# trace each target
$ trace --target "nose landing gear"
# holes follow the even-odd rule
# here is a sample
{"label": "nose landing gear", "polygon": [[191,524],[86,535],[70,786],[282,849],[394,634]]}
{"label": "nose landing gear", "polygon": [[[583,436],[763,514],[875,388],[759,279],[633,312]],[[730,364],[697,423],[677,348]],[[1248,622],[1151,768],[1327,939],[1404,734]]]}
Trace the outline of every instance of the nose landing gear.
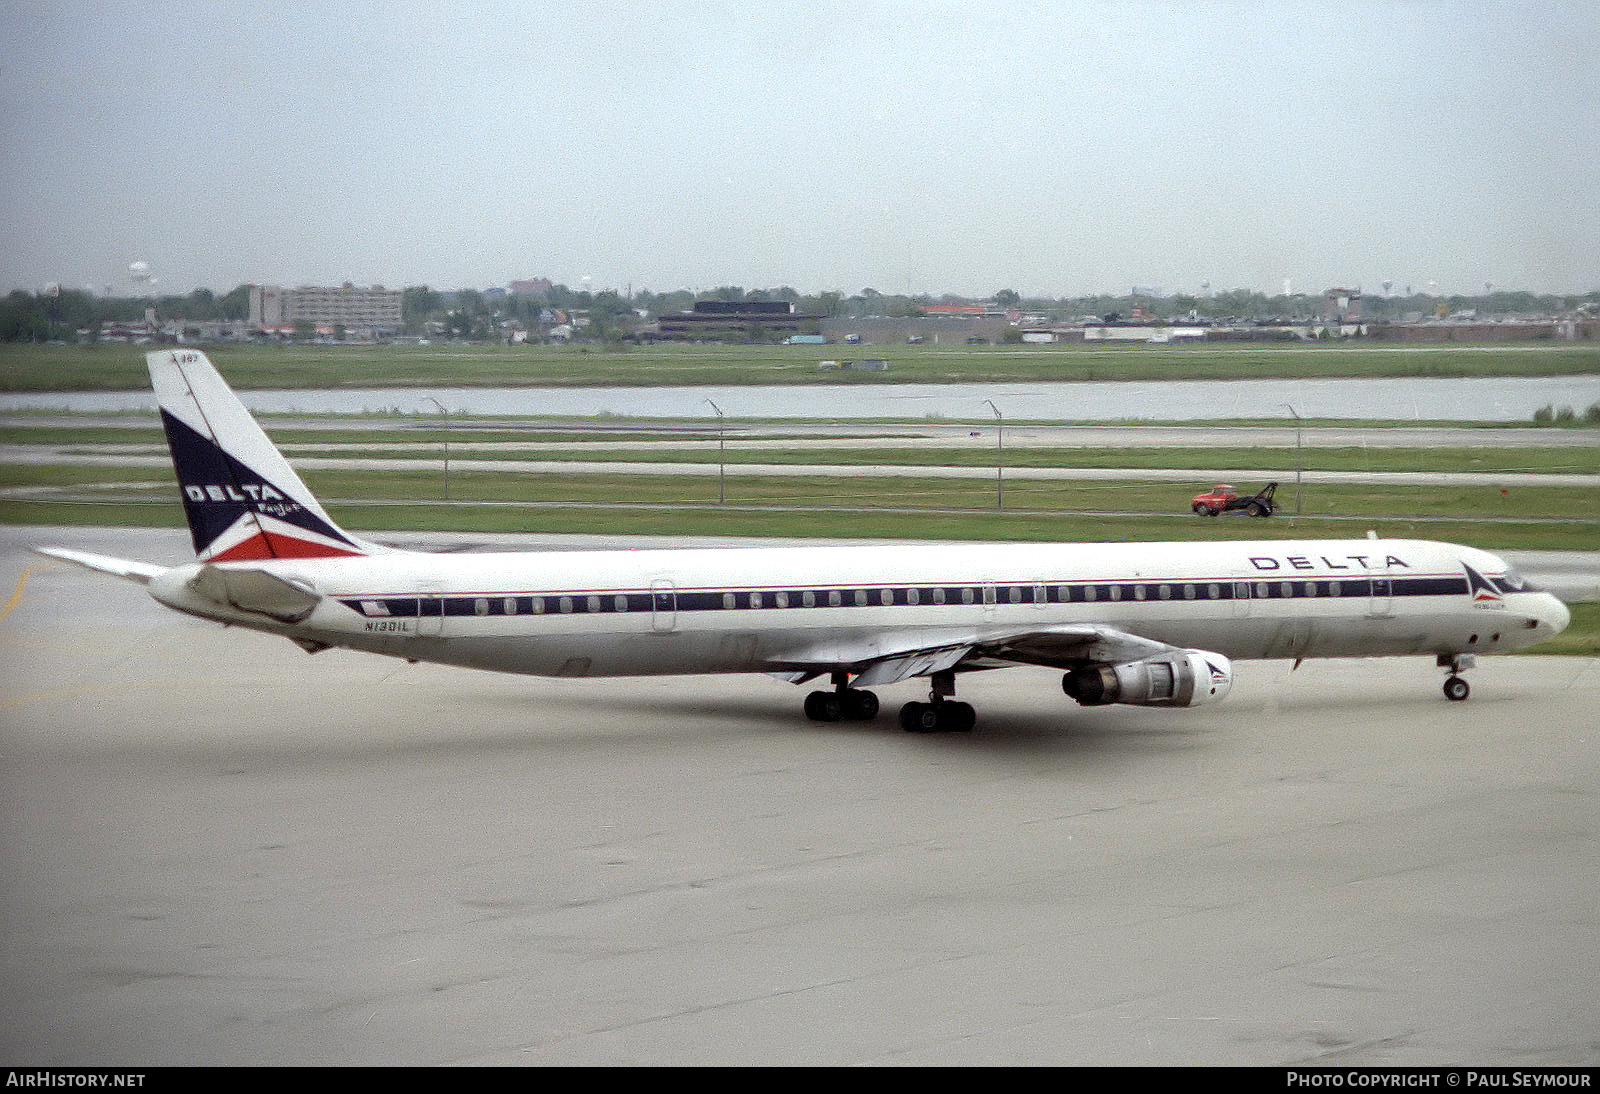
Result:
{"label": "nose landing gear", "polygon": [[1436,664],[1450,673],[1443,685],[1443,691],[1447,699],[1454,701],[1462,701],[1468,698],[1470,691],[1469,683],[1458,674],[1475,666],[1476,658],[1474,654],[1438,654],[1436,660]]}

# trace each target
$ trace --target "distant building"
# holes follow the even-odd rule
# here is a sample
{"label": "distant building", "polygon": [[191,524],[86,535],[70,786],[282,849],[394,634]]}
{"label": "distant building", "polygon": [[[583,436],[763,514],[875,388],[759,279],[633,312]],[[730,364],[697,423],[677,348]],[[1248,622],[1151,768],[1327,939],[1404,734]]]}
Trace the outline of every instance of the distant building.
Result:
{"label": "distant building", "polygon": [[301,323],[309,323],[321,333],[332,334],[337,327],[356,337],[379,337],[393,334],[402,326],[403,291],[378,288],[361,288],[348,283],[339,287],[299,287],[288,289],[275,286],[257,286],[250,289],[249,320],[252,327],[271,332],[288,332]]}
{"label": "distant building", "polygon": [[773,337],[815,333],[815,325],[825,317],[796,313],[793,303],[785,301],[708,301],[696,301],[691,312],[660,316],[658,323],[660,338],[699,341],[746,341],[757,327],[768,336]]}
{"label": "distant building", "polygon": [[1339,322],[1358,322],[1362,316],[1362,295],[1359,289],[1330,288],[1325,294],[1327,310],[1326,314],[1329,319]]}
{"label": "distant building", "polygon": [[1008,308],[995,303],[985,303],[974,305],[946,304],[935,304],[921,305],[919,310],[926,317],[944,319],[1002,319],[1014,323],[1020,319],[1020,309]]}
{"label": "distant building", "polygon": [[522,280],[514,280],[509,283],[509,292],[515,296],[529,296],[543,299],[548,297],[553,288],[553,284],[547,277]]}

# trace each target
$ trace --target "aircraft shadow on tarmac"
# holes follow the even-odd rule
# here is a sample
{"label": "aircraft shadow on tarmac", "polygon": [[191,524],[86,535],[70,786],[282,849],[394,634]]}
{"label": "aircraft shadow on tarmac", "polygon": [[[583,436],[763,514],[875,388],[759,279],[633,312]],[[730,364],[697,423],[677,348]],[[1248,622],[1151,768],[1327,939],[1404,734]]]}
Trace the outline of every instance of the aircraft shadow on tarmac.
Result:
{"label": "aircraft shadow on tarmac", "polygon": [[[1119,719],[1118,712],[1097,712],[1087,717],[1070,707],[1032,711],[980,711],[977,729],[964,733],[906,733],[897,722],[898,703],[885,703],[885,710],[871,721],[812,722],[796,717],[793,707],[781,694],[770,706],[739,696],[640,697],[633,699],[611,696],[584,705],[590,726],[532,729],[523,739],[548,743],[573,736],[590,740],[632,738],[657,743],[677,737],[698,741],[710,736],[740,738],[762,735],[897,738],[912,744],[945,743],[957,749],[1049,748],[1064,754],[1089,747],[1133,752],[1147,751],[1153,742],[1189,750],[1218,729],[1213,723],[1190,718],[1159,726],[1157,716],[1143,710]],[[497,705],[516,706],[509,697],[485,696],[484,701]]]}

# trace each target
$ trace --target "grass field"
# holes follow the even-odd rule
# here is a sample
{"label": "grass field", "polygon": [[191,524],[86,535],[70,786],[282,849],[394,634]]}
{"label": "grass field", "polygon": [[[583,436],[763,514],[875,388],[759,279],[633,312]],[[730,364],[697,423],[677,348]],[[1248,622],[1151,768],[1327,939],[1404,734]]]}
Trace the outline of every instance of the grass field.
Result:
{"label": "grass field", "polygon": [[[995,480],[922,477],[789,477],[562,473],[521,474],[453,468],[446,501],[441,469],[306,471],[305,480],[341,519],[357,529],[460,529],[482,531],[602,531],[802,537],[1120,541],[1125,540],[1348,537],[1374,528],[1385,535],[1454,540],[1497,549],[1592,549],[1600,539],[1600,491],[1577,492],[1558,487],[1528,487],[1506,492],[1479,486],[1319,486],[1302,494],[1302,514],[1263,521],[1237,516],[1203,519],[1187,513],[1188,498],[1207,483],[1066,481],[1009,482],[999,511]],[[48,521],[182,525],[175,481],[168,469],[0,464],[0,518],[12,524]]]}
{"label": "grass field", "polygon": [[[1433,377],[1567,375],[1600,372],[1600,346],[1580,343],[1394,346],[1359,341],[1331,345],[1113,347],[1057,346],[649,346],[610,351],[590,346],[214,346],[205,350],[238,388],[319,388],[438,385],[469,386],[585,385],[828,384],[1225,379],[1410,376]],[[143,345],[0,345],[0,391],[132,390],[148,386]],[[880,373],[817,369],[819,359],[888,359],[889,371]]]}
{"label": "grass field", "polygon": [[[596,525],[617,531],[932,538],[1134,539],[1346,536],[1376,525],[1388,534],[1457,539],[1487,547],[1592,549],[1600,540],[1600,491],[1559,485],[1452,485],[1307,484],[1299,493],[1300,515],[1293,520],[1295,459],[1309,471],[1533,473],[1600,473],[1600,448],[1573,443],[1538,447],[1309,447],[1297,455],[1291,447],[1135,448],[1014,447],[1006,453],[1005,512],[995,512],[1000,483],[987,473],[996,455],[986,442],[965,446],[936,441],[858,441],[858,446],[729,443],[720,453],[712,433],[592,434],[609,445],[573,444],[570,436],[488,428],[416,429],[411,421],[377,421],[350,428],[270,428],[292,460],[321,455],[357,461],[352,469],[306,472],[307,481],[331,505],[362,513],[366,528],[440,528],[454,521],[476,530],[565,530]],[[132,524],[158,521],[148,510],[167,501],[166,523],[180,522],[163,437],[152,419],[128,426],[14,425],[0,430],[0,442],[95,456],[107,465],[18,461],[0,465],[0,520],[38,520],[44,506],[70,520],[97,519],[113,504]],[[1188,513],[1188,500],[1226,471],[1255,468],[1263,480],[1277,477],[1285,518],[1261,523],[1237,516],[1202,522]],[[664,474],[480,471],[473,459],[644,461],[663,465]],[[1188,482],[1020,479],[1017,472],[1031,467],[1193,470]],[[977,468],[975,477],[831,475],[819,468],[827,465]],[[746,464],[792,465],[804,473],[788,476],[740,473]],[[405,458],[411,470],[363,470],[361,459]],[[449,506],[444,506],[444,450],[453,441]],[[112,465],[128,455],[157,459],[158,468]]]}

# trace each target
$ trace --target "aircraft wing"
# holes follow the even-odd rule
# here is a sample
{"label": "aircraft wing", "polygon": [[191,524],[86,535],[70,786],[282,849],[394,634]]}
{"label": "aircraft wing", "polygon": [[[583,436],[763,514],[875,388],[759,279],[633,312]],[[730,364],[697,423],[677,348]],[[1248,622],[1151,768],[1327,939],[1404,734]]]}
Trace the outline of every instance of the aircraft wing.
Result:
{"label": "aircraft wing", "polygon": [[922,675],[928,675],[951,668],[966,658],[972,651],[972,645],[954,645],[927,649],[908,651],[899,655],[875,660],[862,670],[853,683],[856,687],[887,684]]}
{"label": "aircraft wing", "polygon": [[121,578],[147,584],[154,577],[166,571],[167,567],[62,548],[36,548],[35,553]]}
{"label": "aircraft wing", "polygon": [[1020,631],[986,640],[979,647],[987,657],[1008,662],[1064,668],[1086,661],[1108,663],[1133,661],[1173,652],[1176,647],[1098,624],[1063,624]]}
{"label": "aircraft wing", "polygon": [[880,639],[834,642],[786,657],[776,675],[798,683],[827,672],[845,670],[856,674],[852,686],[884,685],[959,667],[966,670],[1021,664],[1066,668],[1085,662],[1122,663],[1174,652],[1174,647],[1099,624],[1064,624],[1016,629],[981,628],[953,637],[947,630],[914,635],[899,643],[886,643]]}

